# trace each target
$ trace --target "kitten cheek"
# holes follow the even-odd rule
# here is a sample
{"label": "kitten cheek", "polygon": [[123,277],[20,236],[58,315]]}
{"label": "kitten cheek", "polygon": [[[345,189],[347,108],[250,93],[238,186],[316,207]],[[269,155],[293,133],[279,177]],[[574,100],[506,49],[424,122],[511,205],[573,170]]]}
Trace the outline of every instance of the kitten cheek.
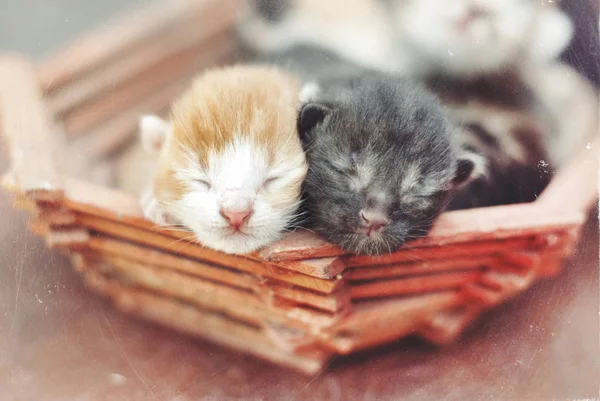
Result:
{"label": "kitten cheek", "polygon": [[273,204],[264,199],[256,198],[254,205],[254,209],[253,218],[249,222],[249,226],[251,227],[255,226],[263,229],[271,227],[276,224],[277,220],[281,218],[282,211],[283,209],[281,205]]}
{"label": "kitten cheek", "polygon": [[219,210],[215,197],[205,192],[193,190],[195,191],[188,192],[179,202],[179,209],[184,212],[182,221],[191,221],[204,227],[210,227],[220,223]]}
{"label": "kitten cheek", "polygon": [[300,194],[300,185],[296,185],[298,186],[292,187],[288,186],[283,188],[279,191],[273,191],[260,197],[260,198],[264,203],[267,206],[272,210],[283,210],[289,207],[297,202]]}
{"label": "kitten cheek", "polygon": [[261,192],[263,192],[266,196],[270,196],[277,195],[283,192],[294,192],[299,193],[303,181],[306,175],[306,170],[301,170],[296,172],[287,174],[266,186],[263,187]]}

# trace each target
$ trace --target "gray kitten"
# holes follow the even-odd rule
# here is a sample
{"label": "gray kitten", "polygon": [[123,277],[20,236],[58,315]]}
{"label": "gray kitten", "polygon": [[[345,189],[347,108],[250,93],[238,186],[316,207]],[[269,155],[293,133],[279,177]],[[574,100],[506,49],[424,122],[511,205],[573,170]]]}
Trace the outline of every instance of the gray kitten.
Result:
{"label": "gray kitten", "polygon": [[309,164],[309,169],[304,185],[304,207],[309,217],[309,226],[332,242],[353,253],[374,255],[396,250],[408,240],[426,235],[433,222],[446,205],[450,194],[480,172],[484,159],[476,153],[459,149],[457,131],[450,125],[440,104],[433,95],[420,85],[391,74],[366,70],[310,47],[297,47],[283,53],[271,56],[270,61],[288,68],[307,82],[301,95],[303,104],[298,117],[298,130]]}

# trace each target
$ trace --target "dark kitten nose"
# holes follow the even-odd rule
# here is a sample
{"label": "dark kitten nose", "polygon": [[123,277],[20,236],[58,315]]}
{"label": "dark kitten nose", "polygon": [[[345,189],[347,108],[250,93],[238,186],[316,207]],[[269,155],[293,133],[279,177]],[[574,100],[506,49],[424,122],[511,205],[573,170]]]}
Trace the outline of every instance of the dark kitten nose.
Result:
{"label": "dark kitten nose", "polygon": [[360,211],[360,216],[362,220],[362,224],[365,229],[367,234],[369,235],[373,232],[377,232],[378,231],[389,224],[389,220],[386,215],[380,212],[374,210],[364,209]]}

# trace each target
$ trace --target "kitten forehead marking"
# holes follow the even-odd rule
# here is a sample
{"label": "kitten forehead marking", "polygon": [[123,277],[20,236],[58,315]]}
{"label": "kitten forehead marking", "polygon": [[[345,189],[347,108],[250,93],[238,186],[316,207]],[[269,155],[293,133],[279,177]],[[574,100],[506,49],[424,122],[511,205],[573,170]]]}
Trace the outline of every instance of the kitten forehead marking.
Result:
{"label": "kitten forehead marking", "polygon": [[420,165],[415,163],[408,166],[407,168],[400,186],[400,194],[408,192],[418,186],[418,181],[421,176],[421,172]]}
{"label": "kitten forehead marking", "polygon": [[173,107],[172,114],[174,140],[186,148],[192,149],[202,160],[206,160],[209,152],[220,153],[234,136],[247,137],[265,149],[269,158],[274,158],[276,153],[290,151],[291,147],[280,149],[281,140],[276,137],[285,138],[295,132],[295,118],[289,118],[296,114],[297,93],[300,85],[288,75],[275,68],[259,66],[238,66],[226,69],[218,69],[206,72],[194,82],[192,90],[187,92]]}

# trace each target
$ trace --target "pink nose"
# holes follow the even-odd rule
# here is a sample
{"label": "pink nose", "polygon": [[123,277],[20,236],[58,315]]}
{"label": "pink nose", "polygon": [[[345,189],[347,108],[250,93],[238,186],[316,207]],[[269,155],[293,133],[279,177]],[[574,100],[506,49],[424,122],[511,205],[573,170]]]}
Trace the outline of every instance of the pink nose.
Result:
{"label": "pink nose", "polygon": [[364,228],[367,230],[368,235],[379,230],[383,227],[388,225],[389,221],[385,215],[375,212],[364,210],[359,213],[360,214]]}
{"label": "pink nose", "polygon": [[249,209],[245,210],[237,210],[233,211],[225,209],[221,209],[220,214],[224,219],[228,221],[229,225],[236,229],[240,229],[249,219],[252,215],[253,211]]}

